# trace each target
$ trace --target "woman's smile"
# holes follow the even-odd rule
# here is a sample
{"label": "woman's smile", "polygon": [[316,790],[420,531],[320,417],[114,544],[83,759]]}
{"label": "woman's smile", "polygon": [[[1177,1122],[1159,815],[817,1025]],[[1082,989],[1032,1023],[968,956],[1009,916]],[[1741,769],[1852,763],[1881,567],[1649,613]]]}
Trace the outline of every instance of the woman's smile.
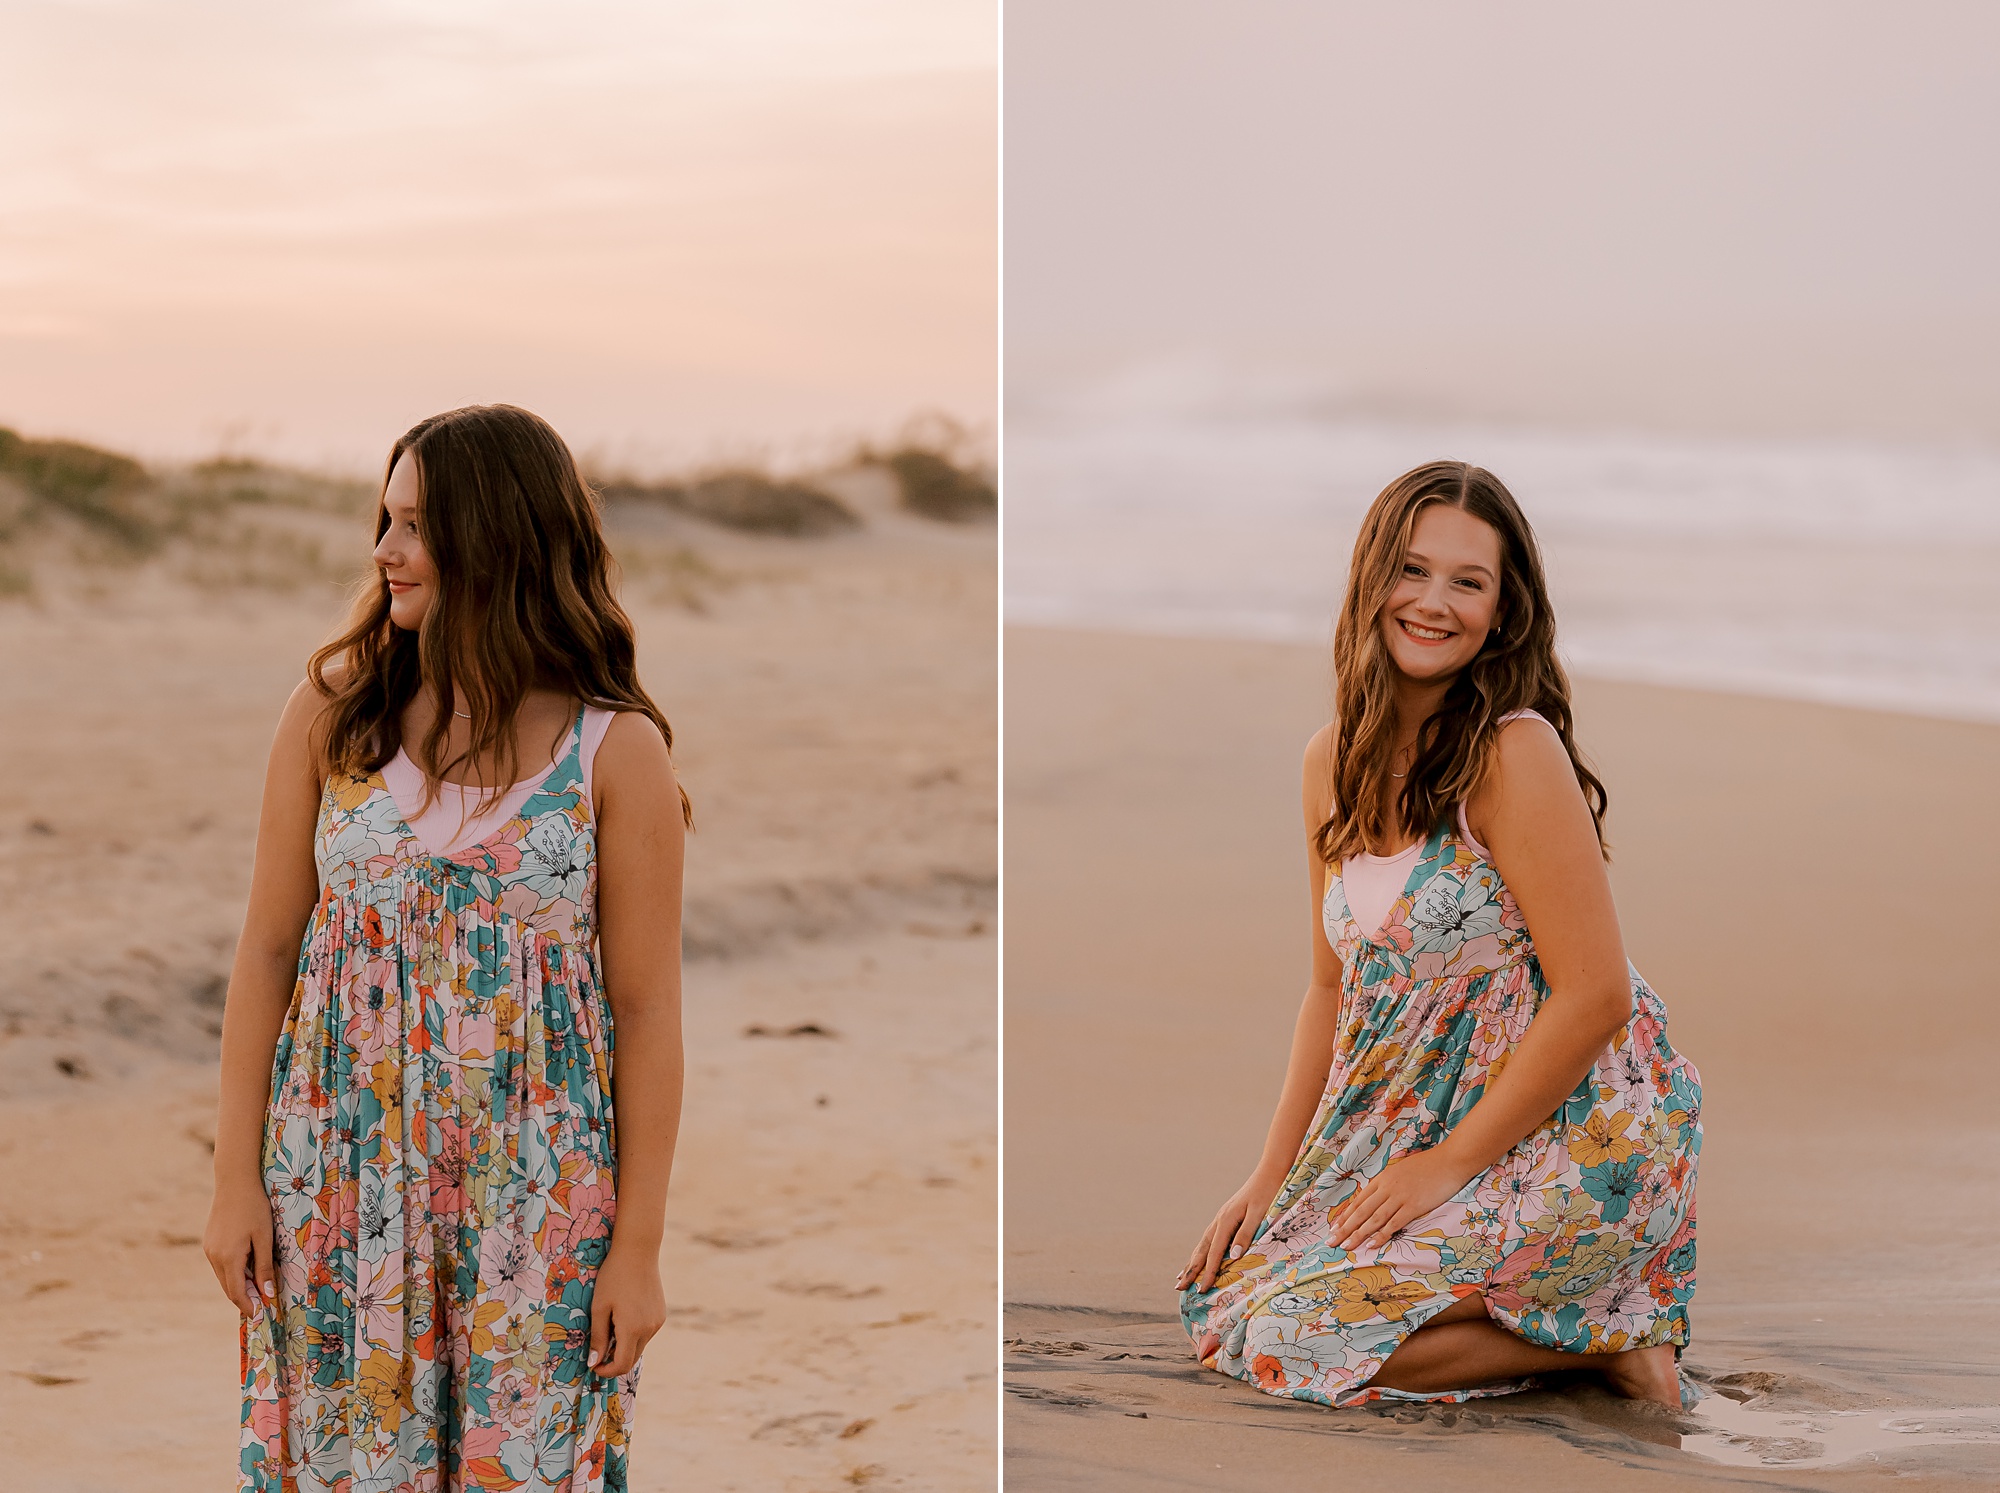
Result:
{"label": "woman's smile", "polygon": [[1449,640],[1456,635],[1449,631],[1416,623],[1407,619],[1397,618],[1397,622],[1405,633],[1417,642],[1434,645]]}

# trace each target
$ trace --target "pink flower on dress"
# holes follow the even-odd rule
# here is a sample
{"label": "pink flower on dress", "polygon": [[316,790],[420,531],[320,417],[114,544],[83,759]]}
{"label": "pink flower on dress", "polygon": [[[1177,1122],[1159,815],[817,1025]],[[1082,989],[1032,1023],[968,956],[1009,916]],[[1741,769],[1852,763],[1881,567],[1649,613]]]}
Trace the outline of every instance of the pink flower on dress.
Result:
{"label": "pink flower on dress", "polygon": [[533,888],[518,882],[509,886],[502,894],[496,904],[498,911],[505,916],[518,920],[525,921],[531,917],[543,899]]}
{"label": "pink flower on dress", "polygon": [[391,1279],[388,1270],[371,1276],[365,1264],[359,1264],[353,1296],[357,1343],[364,1341],[375,1349],[400,1355],[404,1345],[403,1318],[403,1282],[399,1279]]}
{"label": "pink flower on dress", "polygon": [[1511,1155],[1490,1169],[1475,1191],[1475,1200],[1479,1207],[1496,1211],[1505,1225],[1514,1226],[1526,1204],[1539,1203],[1539,1190],[1555,1181],[1563,1171],[1563,1155],[1558,1147],[1544,1147],[1539,1156],[1527,1158]]}
{"label": "pink flower on dress", "polygon": [[1498,1056],[1512,1048],[1515,1038],[1503,1009],[1482,1011],[1468,1048],[1469,1056],[1472,1062],[1482,1068],[1489,1067]]}
{"label": "pink flower on dress", "polygon": [[432,1213],[437,1214],[459,1214],[467,1211],[468,1201],[465,1185],[472,1158],[472,1141],[467,1124],[463,1120],[447,1116],[438,1120],[434,1126],[433,1141],[435,1147],[428,1173]]}
{"label": "pink flower on dress", "polygon": [[283,1288],[289,1296],[310,1296],[309,1287],[332,1283],[330,1258],[337,1236],[331,1223],[314,1218],[300,1232],[298,1252],[281,1251]]}
{"label": "pink flower on dress", "polygon": [[1490,1302],[1517,1313],[1539,1303],[1530,1299],[1522,1289],[1547,1271],[1549,1238],[1532,1239],[1506,1256],[1489,1278],[1484,1293]]}
{"label": "pink flower on dress", "polygon": [[545,1271],[531,1239],[519,1229],[503,1222],[487,1230],[480,1241],[480,1278],[493,1299],[503,1302],[510,1316],[542,1304],[545,1284]]}
{"label": "pink flower on dress", "polygon": [[1428,951],[1416,954],[1411,971],[1411,980],[1416,983],[1432,982],[1443,978],[1457,954],[1457,948],[1447,951]]}
{"label": "pink flower on dress", "polygon": [[584,1242],[604,1236],[609,1230],[610,1188],[595,1184],[577,1184],[569,1187],[566,1201],[562,1204],[552,1204],[547,1215],[543,1248],[546,1257],[570,1256]]}
{"label": "pink flower on dress", "polygon": [[272,1399],[257,1399],[251,1402],[247,1427],[255,1439],[268,1445],[281,1434],[283,1423],[283,1403]]}
{"label": "pink flower on dress", "polygon": [[521,851],[511,839],[521,831],[521,821],[515,820],[504,826],[492,836],[475,846],[455,853],[451,858],[459,863],[491,875],[500,876],[516,870],[521,862]]}

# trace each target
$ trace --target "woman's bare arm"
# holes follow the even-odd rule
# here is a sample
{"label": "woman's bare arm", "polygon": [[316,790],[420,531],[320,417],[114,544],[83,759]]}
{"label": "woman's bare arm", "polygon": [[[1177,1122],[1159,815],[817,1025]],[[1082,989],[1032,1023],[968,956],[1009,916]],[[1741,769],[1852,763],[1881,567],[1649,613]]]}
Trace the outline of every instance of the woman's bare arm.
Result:
{"label": "woman's bare arm", "polygon": [[614,1027],[613,1096],[617,1145],[617,1206],[610,1250],[599,1272],[593,1299],[591,1362],[601,1376],[628,1373],[666,1315],[658,1268],[666,1200],[680,1117],[684,1071],[681,1016],[681,914],[684,829],[678,788],[666,744],[650,721],[635,713],[621,713],[607,731],[593,769],[598,831],[600,957]]}
{"label": "woman's bare arm", "polygon": [[1341,993],[1341,966],[1325,935],[1320,909],[1329,873],[1310,841],[1324,820],[1330,799],[1332,726],[1327,726],[1308,745],[1303,769],[1302,804],[1307,833],[1311,919],[1312,975],[1296,1020],[1285,1078],[1259,1163],[1247,1181],[1215,1216],[1175,1284],[1181,1290],[1192,1280],[1208,1290],[1225,1261],[1236,1257],[1249,1242],[1294,1163],[1326,1087],[1337,1034]]}
{"label": "woman's bare arm", "polygon": [[1561,742],[1544,724],[1524,719],[1502,729],[1492,784],[1475,802],[1473,818],[1527,923],[1550,993],[1500,1073],[1490,1079],[1484,1093],[1439,1146],[1389,1165],[1342,1207],[1332,1239],[1339,1244],[1378,1243],[1443,1202],[1553,1115],[1631,1016],[1631,985],[1609,881],[1587,805]]}
{"label": "woman's bare arm", "polygon": [[272,1223],[261,1172],[261,1146],[275,1046],[293,995],[303,933],[318,897],[312,841],[322,785],[312,760],[310,735],[324,702],[310,683],[302,682],[294,691],[281,716],[267,767],[248,908],[232,966],[224,1012],[214,1165],[215,1193],[204,1241],[205,1252],[226,1294],[246,1316],[257,1309],[257,1296],[272,1292]]}

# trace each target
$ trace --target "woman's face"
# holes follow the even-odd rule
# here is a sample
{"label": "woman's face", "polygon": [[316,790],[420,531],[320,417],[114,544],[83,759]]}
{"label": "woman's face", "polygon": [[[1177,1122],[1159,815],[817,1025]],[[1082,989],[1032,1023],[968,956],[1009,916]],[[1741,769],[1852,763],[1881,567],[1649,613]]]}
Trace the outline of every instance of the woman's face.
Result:
{"label": "woman's face", "polygon": [[1398,580],[1381,614],[1382,637],[1392,660],[1405,676],[1420,683],[1444,680],[1466,667],[1479,653],[1497,622],[1502,565],[1500,536],[1492,526],[1458,508],[1435,502],[1419,511]]}
{"label": "woman's face", "polygon": [[435,592],[437,573],[418,533],[419,480],[415,461],[406,452],[394,464],[382,500],[389,522],[371,558],[384,575],[390,590],[390,619],[394,625],[411,631],[420,627]]}

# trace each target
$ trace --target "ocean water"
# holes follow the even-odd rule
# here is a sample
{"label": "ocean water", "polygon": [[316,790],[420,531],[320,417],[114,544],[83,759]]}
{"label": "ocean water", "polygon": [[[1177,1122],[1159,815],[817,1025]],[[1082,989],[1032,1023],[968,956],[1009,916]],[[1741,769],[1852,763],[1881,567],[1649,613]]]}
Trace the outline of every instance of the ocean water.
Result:
{"label": "ocean water", "polygon": [[1980,721],[2000,721],[2000,453],[1844,442],[1689,440],[1246,410],[1047,408],[1010,418],[1005,440],[1005,606],[1008,622],[1327,644],[1354,538],[1368,503],[1393,476],[1432,458],[1464,459],[1492,469],[1519,499],[1543,545],[1563,655],[1579,675],[1730,690]]}

